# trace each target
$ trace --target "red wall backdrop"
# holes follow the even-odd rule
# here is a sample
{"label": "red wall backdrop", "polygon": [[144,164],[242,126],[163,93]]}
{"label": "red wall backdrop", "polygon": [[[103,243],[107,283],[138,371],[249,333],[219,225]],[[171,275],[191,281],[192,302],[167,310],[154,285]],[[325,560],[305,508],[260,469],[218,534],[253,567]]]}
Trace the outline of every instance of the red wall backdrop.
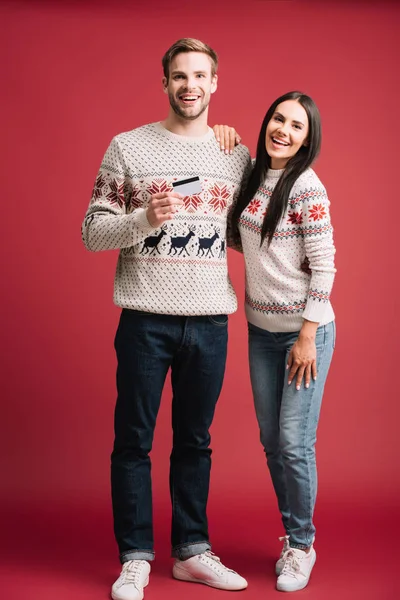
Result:
{"label": "red wall backdrop", "polygon": [[[323,117],[323,152],[315,167],[331,198],[337,248],[337,276],[333,296],[338,332],[336,353],[325,393],[318,443],[319,478],[318,525],[327,546],[364,534],[370,546],[384,530],[393,533],[400,489],[400,470],[397,465],[399,404],[397,372],[398,318],[395,308],[398,289],[398,232],[397,182],[399,134],[398,36],[400,21],[399,5],[393,2],[339,2],[265,1],[188,3],[172,1],[1,2],[2,167],[2,328],[1,497],[8,523],[7,556],[20,556],[21,545],[38,552],[37,540],[42,540],[44,563],[73,530],[83,555],[94,543],[113,566],[116,555],[111,529],[109,490],[109,461],[115,393],[113,337],[120,311],[111,303],[116,253],[87,253],[80,240],[80,229],[98,167],[108,143],[115,134],[167,116],[168,104],[161,87],[161,56],[178,37],[195,36],[212,45],[220,55],[219,88],[211,102],[210,123],[233,123],[254,155],[259,126],[270,103],[286,90],[301,89],[315,98]],[[230,270],[241,308],[230,320],[229,360],[223,392],[212,429],[214,456],[210,510],[211,531],[220,543],[260,546],[280,533],[279,521],[258,435],[249,384],[245,319],[243,315],[243,260],[233,253],[229,254]],[[170,387],[165,390],[152,457],[158,547],[167,549],[169,520],[168,459],[170,448]],[[110,570],[101,585],[111,583],[114,571]],[[240,522],[240,535],[233,527]]]}

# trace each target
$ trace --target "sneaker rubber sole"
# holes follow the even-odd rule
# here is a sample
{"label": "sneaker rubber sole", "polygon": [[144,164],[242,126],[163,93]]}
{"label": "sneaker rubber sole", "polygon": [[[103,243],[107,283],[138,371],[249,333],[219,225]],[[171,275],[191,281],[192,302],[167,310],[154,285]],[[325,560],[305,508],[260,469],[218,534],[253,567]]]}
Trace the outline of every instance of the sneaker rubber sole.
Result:
{"label": "sneaker rubber sole", "polygon": [[231,591],[238,591],[244,589],[246,589],[247,585],[237,588],[227,587],[227,584],[222,582],[215,582],[211,580],[202,579],[198,579],[194,577],[184,569],[182,569],[178,566],[175,565],[172,574],[175,579],[187,582],[198,583],[202,584],[218,589],[226,590]]}

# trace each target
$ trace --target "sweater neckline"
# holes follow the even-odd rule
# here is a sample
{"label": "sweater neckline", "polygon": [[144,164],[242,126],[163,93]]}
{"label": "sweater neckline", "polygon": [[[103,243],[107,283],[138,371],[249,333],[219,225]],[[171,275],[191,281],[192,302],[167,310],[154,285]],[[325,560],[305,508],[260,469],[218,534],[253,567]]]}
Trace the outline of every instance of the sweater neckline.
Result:
{"label": "sweater neckline", "polygon": [[267,177],[270,178],[277,179],[284,173],[285,169],[268,169],[267,172]]}
{"label": "sweater neckline", "polygon": [[166,129],[160,122],[156,122],[155,125],[156,130],[166,137],[182,142],[187,143],[203,143],[210,140],[214,137],[214,132],[212,128],[208,127],[207,133],[201,136],[187,136],[179,134],[176,134]]}

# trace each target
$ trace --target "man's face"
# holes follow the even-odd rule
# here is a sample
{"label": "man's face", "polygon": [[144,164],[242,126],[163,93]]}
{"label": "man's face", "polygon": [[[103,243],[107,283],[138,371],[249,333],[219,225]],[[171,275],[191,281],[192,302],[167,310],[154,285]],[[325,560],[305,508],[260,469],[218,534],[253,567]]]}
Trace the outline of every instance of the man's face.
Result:
{"label": "man's face", "polygon": [[211,71],[211,60],[206,54],[199,52],[182,52],[175,56],[171,63],[168,83],[164,76],[163,81],[164,90],[168,95],[170,104],[175,114],[184,119],[191,120],[195,120],[207,109],[211,94],[217,89],[217,75],[212,76]]}

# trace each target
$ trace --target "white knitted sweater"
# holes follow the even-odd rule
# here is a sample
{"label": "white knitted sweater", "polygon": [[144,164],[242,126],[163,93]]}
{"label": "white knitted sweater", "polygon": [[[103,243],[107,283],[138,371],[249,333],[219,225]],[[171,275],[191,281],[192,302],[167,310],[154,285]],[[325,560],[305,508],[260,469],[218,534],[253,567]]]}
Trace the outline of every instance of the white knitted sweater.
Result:
{"label": "white knitted sweater", "polygon": [[[243,177],[251,164],[248,149],[241,145],[231,156],[222,153],[211,129],[202,137],[187,137],[171,133],[159,123],[153,123],[116,136],[112,141],[105,155],[95,183],[91,201],[82,226],[82,235],[85,246],[92,251],[120,249],[114,285],[114,302],[120,307],[162,314],[185,315],[231,314],[237,307],[236,296],[228,276],[226,253],[226,228],[228,211],[239,192]],[[202,188],[201,194],[184,197],[184,208],[157,230],[151,227],[146,216],[146,209],[152,194],[173,190],[171,182],[199,176]]]}
{"label": "white knitted sweater", "polygon": [[[246,299],[245,308],[248,321],[259,327],[272,332],[292,332],[300,330],[305,319],[322,324],[327,324],[334,319],[334,313],[329,299],[335,274],[334,259],[335,250],[329,212],[329,201],[324,187],[313,170],[309,169],[298,178],[290,193],[288,207],[274,235],[269,248],[265,241],[260,249],[262,223],[273,190],[283,170],[273,170],[269,169],[265,181],[241,215],[239,222],[239,228],[246,266]],[[304,273],[300,267],[306,256],[309,260],[311,275]]]}

